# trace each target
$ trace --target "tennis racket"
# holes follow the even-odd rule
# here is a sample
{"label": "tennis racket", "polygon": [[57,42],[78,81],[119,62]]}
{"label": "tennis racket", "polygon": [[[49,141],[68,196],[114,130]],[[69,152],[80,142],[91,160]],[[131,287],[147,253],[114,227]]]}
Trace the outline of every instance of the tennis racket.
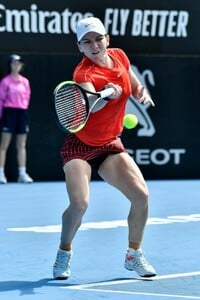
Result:
{"label": "tennis racket", "polygon": [[[73,81],[64,81],[57,85],[54,91],[54,108],[56,120],[58,125],[62,131],[66,132],[75,133],[81,130],[85,125],[88,119],[91,112],[96,104],[102,99],[108,98],[114,91],[114,88],[109,88],[96,93],[91,92],[84,89]],[[97,98],[91,105],[89,104],[88,95],[95,95]]]}

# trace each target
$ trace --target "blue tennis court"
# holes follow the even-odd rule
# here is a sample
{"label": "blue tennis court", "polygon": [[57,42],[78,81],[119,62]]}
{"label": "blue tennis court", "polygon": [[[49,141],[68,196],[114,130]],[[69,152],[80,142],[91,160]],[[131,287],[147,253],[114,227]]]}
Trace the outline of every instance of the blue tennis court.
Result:
{"label": "blue tennis court", "polygon": [[199,256],[200,236],[200,180],[159,181],[158,180],[147,181],[150,191],[150,214],[144,237],[143,249],[146,257],[156,269],[158,275],[151,279],[143,279],[138,277],[135,272],[130,272],[124,269],[123,265],[127,244],[127,230],[126,219],[129,208],[129,202],[115,189],[102,181],[91,181],[90,205],[73,245],[72,276],[66,281],[56,281],[52,279],[52,266],[54,262],[59,242],[60,232],[61,215],[68,202],[64,182],[36,182],[32,184],[9,183],[0,187],[0,213],[1,225],[0,240],[1,250],[0,263],[1,267],[0,276],[0,299],[7,300],[23,299],[74,300],[102,299],[109,300],[146,299],[150,300],[181,299],[200,299],[200,260]]}

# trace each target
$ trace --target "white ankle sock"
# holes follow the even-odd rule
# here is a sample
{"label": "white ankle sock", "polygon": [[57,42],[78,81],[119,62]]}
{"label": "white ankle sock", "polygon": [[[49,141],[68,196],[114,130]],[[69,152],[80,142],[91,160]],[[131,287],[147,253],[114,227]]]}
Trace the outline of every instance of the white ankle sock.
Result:
{"label": "white ankle sock", "polygon": [[19,175],[25,175],[26,173],[26,167],[19,167],[18,169]]}
{"label": "white ankle sock", "polygon": [[5,175],[4,167],[0,167],[0,175]]}

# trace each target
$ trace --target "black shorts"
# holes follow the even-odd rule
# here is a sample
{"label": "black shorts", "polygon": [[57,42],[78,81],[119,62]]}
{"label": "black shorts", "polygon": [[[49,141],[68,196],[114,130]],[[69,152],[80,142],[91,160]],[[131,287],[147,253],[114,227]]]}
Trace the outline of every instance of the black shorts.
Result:
{"label": "black shorts", "polygon": [[3,115],[1,121],[1,131],[6,133],[19,134],[25,134],[29,132],[28,119],[28,111],[23,109],[13,108],[9,108],[5,107],[4,109],[3,107]]}
{"label": "black shorts", "polygon": [[118,137],[107,144],[100,146],[91,146],[84,143],[77,138],[76,135],[70,134],[72,135],[69,134],[65,140],[64,144],[61,150],[61,155],[63,162],[63,166],[68,162],[73,159],[81,159],[87,161],[92,167],[98,171],[99,168],[108,155],[113,154],[121,153],[122,152],[126,152],[126,151],[122,143],[120,138]]}

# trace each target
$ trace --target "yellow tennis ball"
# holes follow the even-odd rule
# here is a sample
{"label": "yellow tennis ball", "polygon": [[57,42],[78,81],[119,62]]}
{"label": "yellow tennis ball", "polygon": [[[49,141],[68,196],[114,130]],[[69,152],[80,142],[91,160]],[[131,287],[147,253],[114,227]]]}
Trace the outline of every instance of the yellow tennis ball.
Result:
{"label": "yellow tennis ball", "polygon": [[123,122],[123,126],[127,129],[132,129],[136,127],[138,123],[138,119],[136,115],[132,114],[128,114],[124,116]]}

